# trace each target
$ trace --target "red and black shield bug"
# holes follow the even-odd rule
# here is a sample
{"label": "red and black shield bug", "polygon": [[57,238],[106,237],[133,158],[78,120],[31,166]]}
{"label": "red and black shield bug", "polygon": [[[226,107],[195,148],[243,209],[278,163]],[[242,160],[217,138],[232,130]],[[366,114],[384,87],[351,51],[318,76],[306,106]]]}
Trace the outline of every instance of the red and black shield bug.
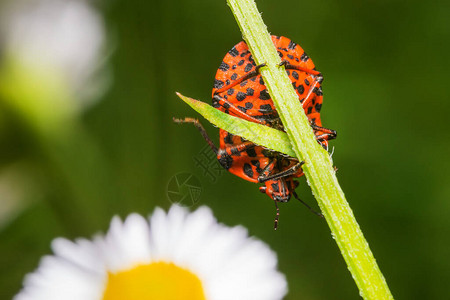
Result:
{"label": "red and black shield bug", "polygon": [[[301,167],[303,162],[275,151],[266,149],[220,128],[220,148],[216,147],[198,120],[190,118],[181,119],[173,119],[178,123],[193,123],[199,130],[211,148],[217,155],[218,162],[230,172],[248,181],[265,184],[258,189],[274,200],[277,211],[275,222],[275,230],[277,226],[279,213],[277,202],[288,202],[292,195],[311,209],[307,204],[300,200],[295,190],[299,183],[294,179],[304,175]],[[228,114],[284,131],[284,127],[281,122],[273,102],[259,73],[259,69],[265,65],[256,65],[246,43],[242,40],[226,54],[216,73],[212,95],[212,106]],[[272,40],[276,48],[289,77],[312,127],[318,142],[327,150],[329,140],[336,138],[336,131],[322,127],[320,113],[323,100],[321,84],[323,80],[322,74],[316,70],[313,62],[301,47],[286,37],[272,36]]]}

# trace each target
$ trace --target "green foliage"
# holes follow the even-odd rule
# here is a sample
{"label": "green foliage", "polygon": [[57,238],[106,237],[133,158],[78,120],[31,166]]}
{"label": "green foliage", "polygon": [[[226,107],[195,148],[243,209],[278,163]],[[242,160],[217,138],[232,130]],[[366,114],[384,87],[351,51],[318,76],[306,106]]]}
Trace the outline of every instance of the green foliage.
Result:
{"label": "green foliage", "polygon": [[[41,256],[50,253],[49,242],[54,237],[90,236],[106,228],[111,217],[116,214],[123,216],[132,211],[147,214],[156,206],[169,207],[165,189],[171,177],[181,171],[193,172],[202,183],[201,204],[210,206],[220,221],[230,225],[244,224],[251,234],[269,243],[278,254],[280,270],[287,275],[289,283],[289,299],[361,299],[323,219],[317,218],[296,201],[282,206],[279,229],[273,232],[274,206],[267,196],[259,193],[256,185],[226,173],[214,173],[214,180],[193,159],[203,159],[204,140],[193,127],[173,125],[172,117],[193,115],[192,109],[182,105],[173,92],[177,90],[198,99],[209,99],[215,72],[226,52],[243,38],[224,1],[115,1],[102,8],[111,34],[116,37],[116,50],[110,58],[115,81],[112,88],[98,104],[77,120],[96,148],[106,167],[101,171],[94,164],[97,154],[86,159],[85,138],[77,138],[71,155],[61,155],[70,165],[82,169],[72,174],[85,179],[77,185],[68,185],[62,170],[51,162],[18,118],[0,106],[0,165],[3,169],[21,161],[27,163],[33,171],[35,180],[42,188],[38,195],[24,185],[22,190],[41,204],[11,216],[9,223],[3,223],[0,238],[0,299],[10,299],[18,290],[24,275],[36,267]],[[450,18],[442,3],[418,1],[406,2],[304,1],[257,1],[271,33],[289,37],[304,48],[324,75],[324,102],[322,113],[324,123],[339,132],[338,139],[329,144],[334,148],[333,160],[338,169],[339,180],[389,284],[398,299],[443,299],[449,294],[446,283],[450,281],[450,261],[447,256],[450,245],[450,187],[450,161],[446,159],[450,141],[446,128],[450,107],[447,97],[450,62],[448,58]],[[99,225],[83,225],[86,217],[75,211],[73,203],[86,203],[91,210]],[[303,178],[297,193],[310,205],[315,202]],[[97,172],[105,172],[111,177],[102,182],[98,191],[91,190],[92,179],[104,177]],[[218,129],[204,123],[211,137],[217,137]],[[81,194],[90,190],[102,196],[86,198]],[[3,209],[6,195],[2,190],[0,205]]]}

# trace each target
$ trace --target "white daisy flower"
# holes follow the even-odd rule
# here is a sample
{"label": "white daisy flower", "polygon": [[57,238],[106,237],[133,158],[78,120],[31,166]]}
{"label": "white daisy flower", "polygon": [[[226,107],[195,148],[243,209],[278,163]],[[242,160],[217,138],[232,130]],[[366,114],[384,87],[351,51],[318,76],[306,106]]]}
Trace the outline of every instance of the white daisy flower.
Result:
{"label": "white daisy flower", "polygon": [[0,7],[0,51],[18,60],[24,68],[30,68],[45,75],[50,70],[57,73],[67,86],[78,101],[75,105],[81,108],[100,96],[109,84],[110,77],[105,68],[106,52],[106,29],[101,15],[84,0],[9,0],[2,3]]}
{"label": "white daisy flower", "polygon": [[217,222],[209,208],[203,206],[190,214],[187,209],[177,206],[173,206],[167,214],[158,207],[148,221],[137,214],[132,214],[123,222],[117,217],[113,218],[108,233],[93,240],[79,239],[73,242],[60,238],[53,241],[52,248],[55,254],[43,258],[37,270],[26,276],[23,289],[13,300],[67,299],[100,300],[122,299],[195,300],[199,299],[224,300],[267,300],[282,299],[287,291],[287,284],[284,276],[277,271],[277,259],[275,253],[264,243],[248,236],[247,230],[240,226],[230,228]]}

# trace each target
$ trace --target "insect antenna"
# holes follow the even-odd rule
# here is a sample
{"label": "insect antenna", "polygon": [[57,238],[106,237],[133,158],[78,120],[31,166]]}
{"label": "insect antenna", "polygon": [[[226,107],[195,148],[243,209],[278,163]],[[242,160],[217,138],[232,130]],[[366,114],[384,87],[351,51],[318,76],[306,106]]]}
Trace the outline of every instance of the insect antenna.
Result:
{"label": "insect antenna", "polygon": [[274,221],[274,230],[277,230],[278,226],[279,218],[280,214],[279,209],[277,202],[277,200],[274,200],[275,205],[276,209],[276,215]]}
{"label": "insect antenna", "polygon": [[298,200],[310,210],[310,211],[318,216],[323,218],[324,217],[323,214],[314,210],[306,203],[299,198],[295,191],[293,193],[294,197]]}

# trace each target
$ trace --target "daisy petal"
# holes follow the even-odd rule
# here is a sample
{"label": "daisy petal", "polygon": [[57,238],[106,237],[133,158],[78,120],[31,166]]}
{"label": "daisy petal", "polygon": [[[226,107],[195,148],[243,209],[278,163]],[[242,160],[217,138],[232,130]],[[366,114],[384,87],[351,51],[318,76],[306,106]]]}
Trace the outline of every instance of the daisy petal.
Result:
{"label": "daisy petal", "polygon": [[106,300],[113,299],[139,299],[240,300],[281,300],[288,291],[285,276],[277,271],[277,256],[265,243],[248,236],[247,230],[243,226],[228,227],[217,222],[209,208],[201,207],[191,214],[186,208],[174,206],[166,213],[158,207],[148,220],[136,214],[131,214],[123,222],[117,216],[112,219],[109,230],[105,236],[97,236],[93,240],[79,239],[74,242],[61,238],[55,239],[51,245],[55,255],[44,257],[36,271],[26,276],[23,289],[13,300],[43,299],[47,300],[60,299]]}

